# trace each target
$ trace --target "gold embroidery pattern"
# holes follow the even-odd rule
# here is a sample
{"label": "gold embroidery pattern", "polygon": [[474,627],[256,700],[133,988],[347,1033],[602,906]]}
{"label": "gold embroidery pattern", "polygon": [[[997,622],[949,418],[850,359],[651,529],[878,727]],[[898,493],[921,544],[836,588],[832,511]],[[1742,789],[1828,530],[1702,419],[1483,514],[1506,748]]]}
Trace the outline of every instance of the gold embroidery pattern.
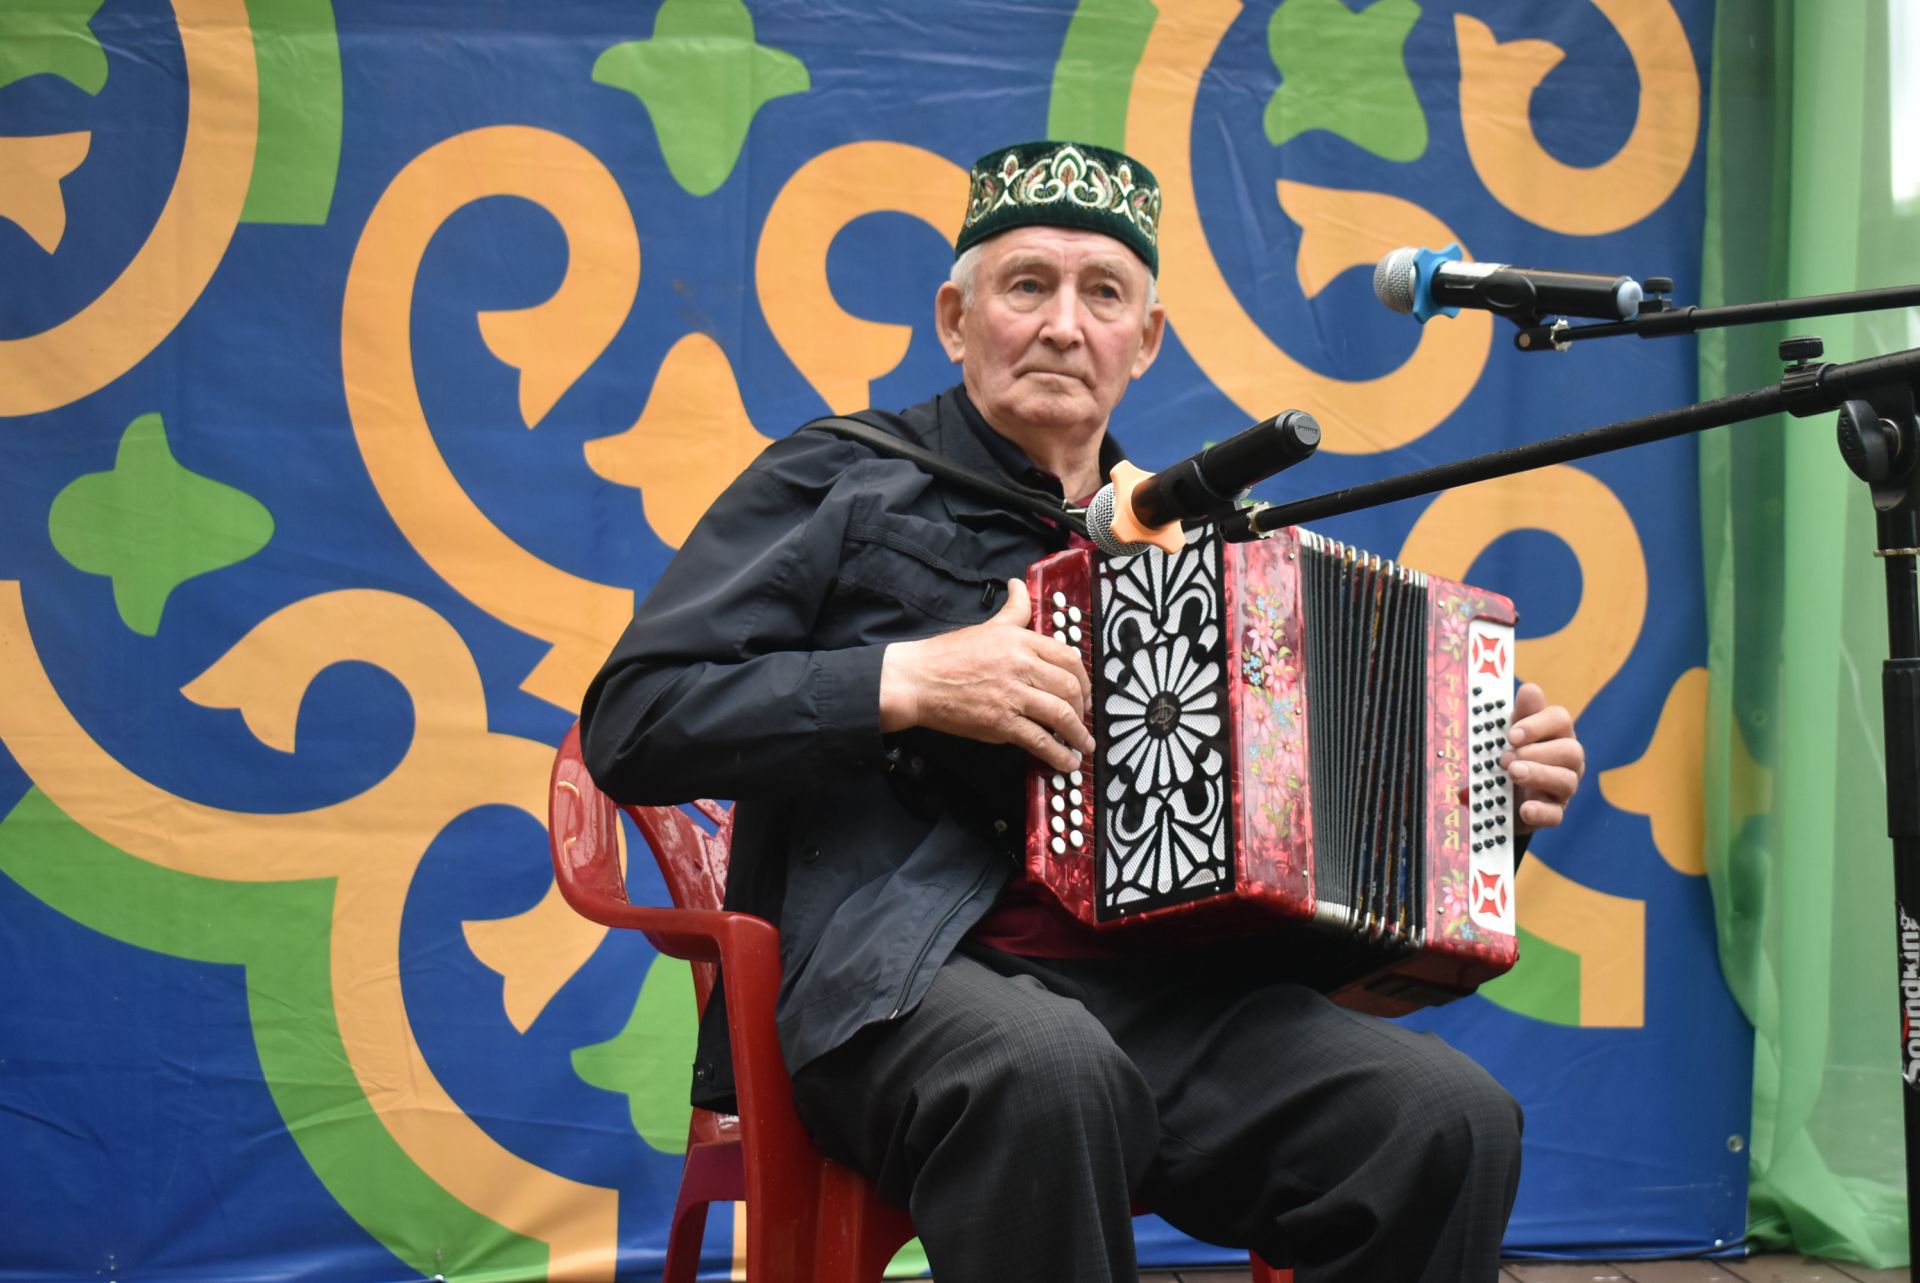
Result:
{"label": "gold embroidery pattern", "polygon": [[996,171],[980,170],[973,175],[963,231],[972,228],[998,210],[1011,207],[1039,207],[1064,203],[1118,217],[1133,226],[1156,248],[1161,199],[1157,188],[1136,184],[1132,167],[1124,161],[1111,168],[1072,145],[1065,145],[1026,164],[1015,151],[1008,151]]}

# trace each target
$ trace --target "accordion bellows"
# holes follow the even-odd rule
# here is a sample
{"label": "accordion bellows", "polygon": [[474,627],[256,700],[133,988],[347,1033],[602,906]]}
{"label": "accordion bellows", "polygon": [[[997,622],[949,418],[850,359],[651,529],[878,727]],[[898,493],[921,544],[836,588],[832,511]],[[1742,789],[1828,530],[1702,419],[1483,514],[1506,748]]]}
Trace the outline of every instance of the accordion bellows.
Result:
{"label": "accordion bellows", "polygon": [[1029,569],[1035,628],[1080,646],[1093,684],[1094,753],[1072,774],[1035,767],[1029,779],[1028,874],[1081,920],[1100,926],[1178,919],[1206,934],[1291,934],[1287,948],[1322,960],[1306,972],[1345,1005],[1391,1015],[1461,996],[1515,962],[1513,797],[1500,763],[1513,699],[1514,606],[1505,597],[1419,572],[1294,527],[1249,543],[1225,543],[1203,529],[1178,556],[1156,550],[1114,559],[1084,548],[1052,556]]}

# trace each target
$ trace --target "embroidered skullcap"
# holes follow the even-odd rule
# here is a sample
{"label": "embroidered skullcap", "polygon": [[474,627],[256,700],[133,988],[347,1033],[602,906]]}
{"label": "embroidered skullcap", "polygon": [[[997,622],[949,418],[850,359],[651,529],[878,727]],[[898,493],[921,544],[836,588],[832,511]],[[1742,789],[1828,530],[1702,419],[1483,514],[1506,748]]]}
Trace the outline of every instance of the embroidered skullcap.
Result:
{"label": "embroidered skullcap", "polygon": [[1145,166],[1122,153],[1091,144],[1043,139],[994,150],[977,161],[971,169],[967,212],[956,245],[956,257],[975,244],[1014,227],[1030,225],[1070,227],[1101,232],[1122,242],[1144,261],[1154,276],[1158,271],[1157,238],[1162,196],[1156,179]]}

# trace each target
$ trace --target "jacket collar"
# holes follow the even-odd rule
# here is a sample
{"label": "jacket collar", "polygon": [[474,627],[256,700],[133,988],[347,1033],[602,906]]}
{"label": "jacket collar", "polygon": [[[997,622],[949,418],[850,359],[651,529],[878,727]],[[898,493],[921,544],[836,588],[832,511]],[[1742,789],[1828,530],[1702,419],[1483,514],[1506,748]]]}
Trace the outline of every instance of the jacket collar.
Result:
{"label": "jacket collar", "polygon": [[[1060,493],[1059,479],[1039,469],[1015,442],[997,433],[973,405],[962,384],[956,385],[936,398],[934,432],[937,439],[924,443],[955,462],[990,476],[997,474],[1022,485]],[[1113,466],[1126,458],[1124,451],[1109,430],[1102,439],[1099,460],[1101,476],[1110,477]],[[999,511],[989,500],[971,496],[957,496],[962,502],[948,504],[953,514]]]}

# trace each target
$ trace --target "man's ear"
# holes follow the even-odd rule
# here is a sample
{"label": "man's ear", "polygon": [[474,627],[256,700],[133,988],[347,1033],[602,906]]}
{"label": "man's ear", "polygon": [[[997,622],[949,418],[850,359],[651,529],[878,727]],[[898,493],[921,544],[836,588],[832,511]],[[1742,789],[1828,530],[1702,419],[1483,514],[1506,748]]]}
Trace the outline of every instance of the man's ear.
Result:
{"label": "man's ear", "polygon": [[1165,314],[1164,306],[1157,302],[1150,307],[1144,328],[1142,344],[1133,364],[1130,378],[1138,379],[1149,369],[1156,359],[1164,338]]}
{"label": "man's ear", "polygon": [[960,364],[964,356],[964,340],[961,328],[961,321],[964,311],[962,294],[958,286],[949,281],[940,286],[935,299],[936,326],[941,345],[953,363]]}

